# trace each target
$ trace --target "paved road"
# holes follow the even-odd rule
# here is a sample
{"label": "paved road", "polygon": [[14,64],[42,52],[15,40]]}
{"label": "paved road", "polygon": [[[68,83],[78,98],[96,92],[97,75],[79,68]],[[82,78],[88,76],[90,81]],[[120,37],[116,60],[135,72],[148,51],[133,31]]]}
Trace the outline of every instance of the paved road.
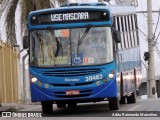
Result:
{"label": "paved road", "polygon": [[[53,107],[54,111],[53,112],[52,117],[47,116],[46,115],[45,120],[49,120],[54,118],[54,120],[60,119],[61,120],[71,120],[76,118],[76,120],[83,120],[81,119],[91,120],[104,119],[102,120],[110,119],[114,120],[115,119],[121,120],[122,118],[128,120],[132,120],[144,119],[144,117],[129,117],[131,118],[125,117],[107,117],[110,116],[114,113],[120,113],[123,111],[129,111],[127,112],[134,111],[141,111],[139,112],[148,111],[156,111],[160,113],[160,99],[146,99],[144,100],[138,99],[136,104],[125,104],[121,105],[119,110],[115,111],[110,111],[109,109],[108,102],[94,103],[93,103],[77,104],[79,105],[75,108],[68,108],[58,109],[54,104]],[[19,110],[20,111],[40,111],[40,115],[42,110],[40,105],[23,105],[24,108]],[[153,117],[145,117],[145,120],[149,120],[153,119],[156,120],[160,119],[160,117],[155,117],[151,116]],[[44,119],[44,117],[40,118],[23,118],[24,119],[33,119],[35,120]],[[17,120],[16,118],[0,118],[0,120],[2,119]],[[19,119],[21,119],[22,118],[18,118]]]}

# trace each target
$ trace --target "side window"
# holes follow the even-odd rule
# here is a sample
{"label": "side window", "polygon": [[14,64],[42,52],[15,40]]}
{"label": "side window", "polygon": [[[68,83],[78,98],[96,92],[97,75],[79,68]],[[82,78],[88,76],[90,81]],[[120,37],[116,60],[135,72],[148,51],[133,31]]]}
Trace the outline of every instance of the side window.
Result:
{"label": "side window", "polygon": [[128,15],[122,15],[114,16],[114,23],[116,27],[116,30],[120,31],[121,35],[121,43],[118,44],[118,50],[123,50],[132,48],[138,46],[139,44],[138,30],[137,17],[135,14],[132,14]]}
{"label": "side window", "polygon": [[123,29],[124,39],[125,49],[128,49],[128,40],[127,36],[126,23],[125,16],[122,16],[123,20],[122,18],[123,22],[123,25],[122,23]]}
{"label": "side window", "polygon": [[118,16],[118,18],[119,30],[121,34],[121,47],[123,51],[125,48],[124,38],[123,31],[122,25],[123,26],[122,22],[123,24],[122,20],[122,16]]}
{"label": "side window", "polygon": [[130,35],[131,41],[131,47],[134,47],[135,46],[134,39],[133,24],[132,23],[132,15],[130,15],[128,16],[129,22],[128,20],[129,24]]}
{"label": "side window", "polygon": [[133,30],[134,32],[133,37],[134,35],[133,39],[134,37],[134,45],[137,46],[138,44],[137,39],[137,35],[136,26],[135,15],[132,15],[131,17]]}
{"label": "side window", "polygon": [[126,33],[127,37],[128,41],[127,39],[128,43],[128,47],[131,48],[131,44],[130,33],[128,21],[129,21],[128,16],[125,16],[126,29]]}
{"label": "side window", "polygon": [[[116,16],[113,17],[113,18],[115,29],[116,27],[116,30],[120,31],[120,29],[119,18]],[[122,50],[122,44],[120,42],[118,45],[118,50]]]}

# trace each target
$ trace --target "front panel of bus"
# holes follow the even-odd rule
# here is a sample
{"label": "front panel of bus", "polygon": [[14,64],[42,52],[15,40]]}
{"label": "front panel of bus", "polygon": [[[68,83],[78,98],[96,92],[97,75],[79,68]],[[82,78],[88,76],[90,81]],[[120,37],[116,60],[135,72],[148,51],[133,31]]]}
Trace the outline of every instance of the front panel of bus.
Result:
{"label": "front panel of bus", "polygon": [[64,9],[39,12],[30,14],[29,30],[30,44],[30,65],[31,85],[31,89],[32,101],[47,101],[80,100],[91,100],[102,99],[112,97],[117,97],[116,78],[116,69],[114,60],[113,55],[113,43],[111,31],[111,25],[112,23],[109,11],[104,9],[82,8],[77,9]]}

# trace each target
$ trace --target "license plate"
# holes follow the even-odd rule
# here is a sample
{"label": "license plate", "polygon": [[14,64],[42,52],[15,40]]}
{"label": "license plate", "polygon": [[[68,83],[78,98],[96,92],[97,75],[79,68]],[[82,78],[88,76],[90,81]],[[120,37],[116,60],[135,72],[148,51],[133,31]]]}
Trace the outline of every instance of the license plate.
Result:
{"label": "license plate", "polygon": [[66,95],[79,95],[80,93],[80,91],[78,90],[67,90],[66,93]]}

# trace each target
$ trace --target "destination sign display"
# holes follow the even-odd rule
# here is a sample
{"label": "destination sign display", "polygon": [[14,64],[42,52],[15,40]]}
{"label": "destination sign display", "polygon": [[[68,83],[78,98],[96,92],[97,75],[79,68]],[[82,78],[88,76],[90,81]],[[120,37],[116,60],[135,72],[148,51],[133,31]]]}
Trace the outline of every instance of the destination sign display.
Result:
{"label": "destination sign display", "polygon": [[49,24],[58,23],[75,22],[79,22],[96,21],[108,21],[110,18],[109,12],[105,11],[67,11],[63,12],[59,12],[45,13],[37,15],[35,15],[31,16],[30,21],[30,22],[32,25]]}
{"label": "destination sign display", "polygon": [[76,13],[69,13],[55,14],[51,14],[51,21],[55,22],[56,21],[67,21],[82,20],[88,20],[89,18],[89,13],[87,12],[78,12]]}

